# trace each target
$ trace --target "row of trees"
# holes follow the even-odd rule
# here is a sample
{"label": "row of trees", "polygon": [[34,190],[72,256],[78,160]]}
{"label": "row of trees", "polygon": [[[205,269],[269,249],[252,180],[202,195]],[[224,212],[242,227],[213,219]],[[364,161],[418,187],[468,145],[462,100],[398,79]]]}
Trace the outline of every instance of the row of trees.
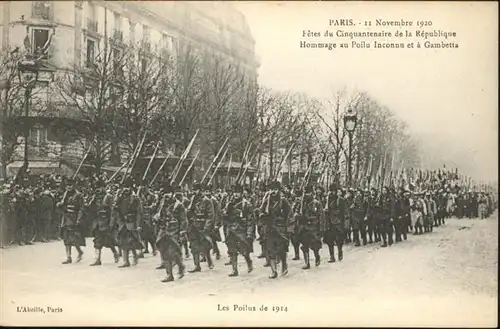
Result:
{"label": "row of trees", "polygon": [[[180,45],[175,54],[162,50],[151,50],[147,44],[125,45],[111,40],[102,50],[84,64],[77,63],[70,69],[58,74],[51,86],[51,102],[47,106],[75,119],[66,121],[63,136],[70,134],[90,144],[93,164],[98,171],[107,162],[118,164],[122,153],[129,155],[146,135],[144,154],[150,154],[159,140],[163,152],[170,150],[179,155],[189,142],[196,131],[200,131],[193,152],[200,148],[202,157],[206,163],[212,160],[228,137],[233,161],[251,160],[263,177],[276,177],[286,165],[284,156],[290,149],[290,157],[287,161],[300,159],[303,169],[315,160],[315,170],[330,175],[344,171],[348,158],[347,135],[342,120],[344,112],[350,107],[358,113],[359,121],[354,136],[353,154],[354,176],[358,182],[381,166],[388,167],[392,170],[404,166],[415,166],[418,156],[414,142],[408,134],[405,125],[388,109],[382,106],[365,93],[350,93],[345,90],[334,93],[331,100],[315,100],[303,94],[278,92],[258,85],[255,76],[248,74],[247,67],[228,58],[198,49],[188,44]],[[8,123],[22,116],[22,98],[17,87],[2,90],[2,164],[11,162],[21,129]],[[19,55],[4,51],[1,72],[14,87],[15,64]]]}

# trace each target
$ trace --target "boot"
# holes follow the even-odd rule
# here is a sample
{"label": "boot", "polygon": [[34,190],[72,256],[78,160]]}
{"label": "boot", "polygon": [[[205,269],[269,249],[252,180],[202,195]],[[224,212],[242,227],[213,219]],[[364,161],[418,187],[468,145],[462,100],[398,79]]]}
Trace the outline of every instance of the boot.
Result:
{"label": "boot", "polygon": [[182,257],[179,257],[179,259],[177,259],[177,263],[179,268],[179,279],[183,278],[185,271],[185,266],[182,261]]}
{"label": "boot", "polygon": [[101,250],[99,249],[95,249],[96,257],[96,259],[94,263],[90,264],[90,266],[97,266],[102,265],[101,260]]}
{"label": "boot", "polygon": [[336,261],[335,258],[334,251],[334,247],[333,245],[329,245],[328,248],[329,248],[329,252],[330,258],[328,262],[330,263],[334,263]]}
{"label": "boot", "polygon": [[77,246],[76,248],[78,253],[77,259],[76,261],[77,263],[81,261],[82,259],[83,254],[84,254],[80,247]]}
{"label": "boot", "polygon": [[132,249],[133,259],[133,264],[134,266],[138,264],[138,260],[140,257],[141,256],[137,255],[137,253],[135,249]]}
{"label": "boot", "polygon": [[166,269],[166,267],[164,263],[162,261],[162,264],[159,266],[155,268],[157,269]]}
{"label": "boot", "polygon": [[163,282],[169,282],[174,281],[174,278],[172,272],[172,263],[171,261],[167,261],[166,264],[166,270],[167,276],[166,278],[161,281]]}
{"label": "boot", "polygon": [[388,233],[388,245],[390,246],[394,244],[394,242],[393,237],[391,232],[389,235]]}
{"label": "boot", "polygon": [[295,255],[293,259],[291,260],[300,260],[299,251],[299,244],[295,244],[293,245],[294,249],[294,255]]}
{"label": "boot", "polygon": [[309,255],[309,251],[303,250],[303,253],[305,264],[302,268],[303,270],[307,270],[310,269],[310,262]]}
{"label": "boot", "polygon": [[282,271],[281,275],[284,276],[288,274],[287,257],[286,252],[283,252],[280,256],[281,263],[281,267]]}
{"label": "boot", "polygon": [[321,259],[319,254],[319,250],[314,250],[315,260],[315,266],[319,266],[321,262]]}
{"label": "boot", "polygon": [[338,251],[338,255],[339,261],[342,261],[343,259],[343,254],[342,245],[341,245],[337,247]]}
{"label": "boot", "polygon": [[269,277],[270,279],[274,279],[277,278],[278,274],[277,273],[277,268],[276,261],[275,259],[271,259],[269,263],[271,268],[271,273]]}
{"label": "boot", "polygon": [[228,276],[230,277],[234,277],[238,276],[237,259],[237,255],[232,255],[230,259],[231,259],[232,271]]}
{"label": "boot", "polygon": [[130,267],[129,258],[129,250],[123,250],[123,261],[124,261],[122,265],[118,266],[120,268]]}
{"label": "boot", "polygon": [[263,267],[267,267],[271,266],[270,263],[270,257],[268,256],[266,256],[266,261],[264,265],[263,266]]}
{"label": "boot", "polygon": [[217,245],[217,242],[214,242],[214,250],[213,252],[216,257],[216,260],[220,260],[220,253],[219,249]]}
{"label": "boot", "polygon": [[360,245],[359,230],[353,230],[354,240],[356,248],[357,247],[361,246]]}
{"label": "boot", "polygon": [[118,253],[114,247],[112,247],[111,250],[113,253],[115,263],[118,263],[120,257]]}
{"label": "boot", "polygon": [[251,273],[253,270],[253,263],[251,259],[250,258],[249,254],[247,254],[243,257],[245,257],[245,260],[247,264],[248,272],[249,273]]}
{"label": "boot", "polygon": [[195,253],[194,255],[193,253],[193,259],[195,267],[191,270],[187,271],[190,273],[200,272],[201,271],[200,262],[200,257],[199,253]]}
{"label": "boot", "polygon": [[207,252],[206,254],[206,258],[209,269],[213,269],[214,267],[213,261],[211,257],[210,252]]}
{"label": "boot", "polygon": [[72,263],[71,252],[71,246],[65,246],[66,252],[66,260],[61,263],[63,264],[68,264]]}

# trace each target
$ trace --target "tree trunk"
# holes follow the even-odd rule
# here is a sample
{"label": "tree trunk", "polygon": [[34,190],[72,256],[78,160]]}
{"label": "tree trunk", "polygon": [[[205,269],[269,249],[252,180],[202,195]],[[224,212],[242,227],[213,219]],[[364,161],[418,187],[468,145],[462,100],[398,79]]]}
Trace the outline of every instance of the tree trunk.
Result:
{"label": "tree trunk", "polygon": [[270,138],[269,153],[269,169],[270,179],[273,179],[273,172],[274,166],[273,162],[274,158],[273,145],[273,137]]}

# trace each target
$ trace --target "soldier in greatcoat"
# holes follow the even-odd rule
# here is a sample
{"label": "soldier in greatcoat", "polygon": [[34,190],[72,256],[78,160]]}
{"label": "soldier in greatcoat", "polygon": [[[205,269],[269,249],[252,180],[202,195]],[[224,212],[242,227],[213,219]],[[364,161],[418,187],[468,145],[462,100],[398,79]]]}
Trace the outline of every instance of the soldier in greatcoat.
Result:
{"label": "soldier in greatcoat", "polygon": [[233,277],[238,276],[238,263],[237,259],[239,254],[243,256],[246,262],[249,274],[253,269],[253,264],[249,254],[253,252],[253,242],[255,238],[255,222],[253,206],[250,201],[243,196],[243,189],[241,185],[235,185],[232,189],[231,199],[229,201],[224,212],[227,217],[227,234],[225,240],[232,267],[232,271],[228,276]]}
{"label": "soldier in greatcoat", "polygon": [[382,238],[382,247],[386,247],[391,245],[394,243],[393,236],[394,210],[394,200],[392,195],[388,188],[384,186],[378,200],[379,214],[378,219],[379,227]]}
{"label": "soldier in greatcoat", "polygon": [[300,248],[299,231],[299,226],[298,217],[301,212],[300,208],[301,204],[302,192],[300,189],[296,188],[293,192],[290,198],[290,202],[292,206],[292,213],[294,214],[290,219],[289,225],[290,227],[290,240],[294,250],[294,256],[292,260],[300,260],[299,253]]}
{"label": "soldier in greatcoat", "polygon": [[83,253],[81,246],[86,246],[84,235],[81,226],[81,222],[83,217],[84,197],[75,187],[75,179],[69,178],[66,182],[66,191],[61,201],[56,206],[61,209],[63,213],[60,229],[61,235],[63,239],[66,251],[66,259],[62,264],[68,264],[72,262],[71,253],[71,248],[74,246],[78,252],[77,263],[82,259]]}
{"label": "soldier in greatcoat", "polygon": [[213,248],[213,252],[218,261],[221,257],[219,248],[217,242],[221,242],[222,240],[220,232],[220,228],[222,225],[221,203],[215,194],[213,190],[213,186],[209,185],[207,188],[207,195],[211,200],[213,204],[214,208],[214,226],[212,234]]}
{"label": "soldier in greatcoat", "polygon": [[[114,213],[113,220],[116,220],[118,224],[117,235],[118,242],[123,254],[123,264],[119,266],[121,268],[130,267],[129,256],[132,251],[135,266],[138,262],[137,250],[141,250],[143,248],[140,237],[141,224],[142,220],[142,206],[140,198],[132,192],[132,181],[127,179],[124,183],[123,189],[116,199],[113,209]],[[114,228],[114,221],[110,226]]]}
{"label": "soldier in greatcoat", "polygon": [[173,273],[173,266],[177,265],[179,269],[179,279],[183,278],[185,267],[182,258],[182,250],[181,239],[186,233],[188,224],[186,208],[184,208],[182,191],[180,187],[176,187],[174,198],[169,197],[172,189],[169,185],[162,190],[163,195],[158,208],[158,211],[155,216],[155,220],[158,224],[158,234],[156,239],[156,243],[162,259],[162,264],[166,271],[167,277],[161,282],[170,282],[174,280]]}
{"label": "soldier in greatcoat", "polygon": [[111,226],[112,220],[113,200],[113,196],[106,191],[105,182],[101,180],[97,182],[97,188],[92,199],[89,204],[88,207],[93,220],[92,227],[92,233],[94,237],[93,241],[96,257],[95,262],[90,265],[93,266],[97,266],[102,265],[101,258],[102,248],[104,247],[108,248],[112,251],[114,258],[116,264],[119,259],[119,255],[116,249],[117,244],[113,230]]}
{"label": "soldier in greatcoat", "polygon": [[[368,207],[368,203],[365,201],[362,188],[358,188],[355,193],[352,202],[350,206],[351,220],[351,225],[353,233],[353,240],[356,246],[360,246],[360,232],[362,231],[364,233],[364,222],[367,215]],[[366,245],[366,238],[365,234],[361,234],[363,238],[363,244]]]}
{"label": "soldier in greatcoat", "polygon": [[143,207],[143,219],[141,227],[142,229],[140,233],[142,241],[144,245],[144,253],[149,253],[149,245],[151,245],[153,257],[156,255],[155,232],[155,227],[153,223],[153,215],[156,211],[156,207],[159,201],[157,195],[151,192],[147,184],[143,181],[143,185],[140,190],[140,196]]}
{"label": "soldier in greatcoat", "polygon": [[337,246],[339,262],[343,259],[343,251],[342,249],[345,237],[344,228],[345,222],[346,204],[345,200],[341,195],[341,190],[336,188],[337,187],[333,184],[329,188],[330,192],[327,196],[325,207],[325,214],[326,218],[325,223],[325,231],[323,239],[323,242],[328,245],[330,258],[328,262],[331,263],[336,261],[335,257],[334,246]]}
{"label": "soldier in greatcoat", "polygon": [[304,257],[305,265],[301,268],[305,270],[310,269],[310,249],[312,249],[315,257],[315,266],[319,266],[321,261],[319,253],[319,249],[321,249],[322,243],[321,238],[325,228],[325,219],[323,207],[320,201],[314,196],[312,186],[308,186],[305,191],[304,198],[300,198],[298,201],[298,207],[293,207],[298,211],[294,213],[298,226],[298,238]]}
{"label": "soldier in greatcoat", "polygon": [[271,270],[270,280],[277,278],[277,262],[280,261],[283,276],[288,273],[287,256],[289,241],[289,219],[292,214],[292,208],[288,201],[281,193],[281,184],[276,181],[270,184],[269,188],[270,192],[266,197],[261,207],[260,213],[264,220],[264,231],[265,247]]}
{"label": "soldier in greatcoat", "polygon": [[213,246],[212,236],[213,232],[215,216],[215,212],[212,200],[207,194],[202,194],[202,188],[206,189],[198,183],[193,185],[193,195],[188,210],[188,231],[187,233],[195,267],[191,270],[189,270],[190,273],[199,272],[201,271],[200,262],[202,256],[205,257],[209,268],[212,269],[214,266],[210,253]]}

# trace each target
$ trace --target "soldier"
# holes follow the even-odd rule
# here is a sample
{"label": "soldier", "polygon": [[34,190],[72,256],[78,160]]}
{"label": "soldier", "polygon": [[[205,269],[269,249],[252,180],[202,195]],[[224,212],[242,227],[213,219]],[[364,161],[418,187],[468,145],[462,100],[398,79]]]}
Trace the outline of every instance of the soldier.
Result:
{"label": "soldier", "polygon": [[238,254],[242,255],[246,261],[249,274],[253,269],[253,264],[249,254],[253,252],[253,242],[255,238],[255,221],[253,207],[251,203],[243,195],[243,188],[239,185],[233,186],[232,196],[227,205],[225,212],[228,221],[227,228],[227,235],[225,240],[232,267],[232,271],[228,276],[233,277],[238,276],[238,265],[237,260]]}
{"label": "soldier", "polygon": [[433,231],[434,221],[434,217],[437,211],[437,207],[435,201],[431,198],[431,194],[428,190],[425,194],[425,196],[424,200],[426,204],[427,214],[426,218],[427,220],[427,232],[431,232]]}
{"label": "soldier", "polygon": [[158,235],[156,241],[162,260],[162,267],[166,269],[167,277],[161,282],[170,282],[174,280],[173,273],[173,267],[176,263],[179,268],[179,279],[183,278],[185,267],[182,258],[182,251],[181,238],[186,234],[188,222],[187,221],[187,213],[183,203],[183,196],[181,187],[179,185],[175,190],[175,194],[174,198],[168,197],[172,190],[170,186],[166,186],[162,191],[163,196],[154,219],[158,222]]}
{"label": "soldier", "polygon": [[378,199],[379,213],[378,221],[379,223],[380,232],[382,236],[383,243],[382,243],[381,247],[387,247],[387,245],[391,246],[393,243],[393,227],[392,229],[394,214],[393,199],[387,187],[383,187],[382,192]]}
{"label": "soldier", "polygon": [[289,234],[290,240],[292,245],[294,249],[294,258],[291,260],[300,260],[299,253],[300,244],[299,235],[299,227],[298,216],[300,216],[301,212],[300,208],[302,203],[301,200],[302,195],[302,191],[297,188],[293,193],[293,199],[291,198],[290,200],[292,204],[292,212],[294,215],[290,220],[289,227],[290,225]]}
{"label": "soldier", "polygon": [[265,199],[261,207],[260,214],[264,217],[265,225],[264,227],[265,231],[265,248],[271,269],[270,279],[275,279],[277,276],[277,261],[280,260],[281,263],[282,277],[288,273],[287,256],[289,242],[288,227],[292,209],[287,199],[281,193],[281,184],[276,181],[270,184],[269,188],[270,192]]}
{"label": "soldier", "polygon": [[[354,198],[352,202],[350,207],[351,215],[351,224],[353,232],[353,241],[355,242],[355,246],[360,246],[360,239],[359,235],[360,231],[364,226],[364,222],[367,215],[368,207],[368,203],[364,200],[363,191],[360,187],[355,193]],[[366,236],[363,229],[361,234],[363,238],[363,245],[366,245]]]}
{"label": "soldier", "polygon": [[[121,268],[130,267],[129,256],[131,250],[134,258],[134,265],[138,264],[138,256],[136,250],[140,250],[142,246],[139,234],[140,234],[142,217],[142,205],[140,200],[132,191],[132,181],[128,179],[124,181],[123,189],[118,196],[113,207],[114,213],[113,219],[118,221],[118,228],[117,232],[118,236],[118,242],[123,254],[123,264],[119,266]],[[114,227],[114,221],[113,221],[110,227]]]}
{"label": "soldier", "polygon": [[108,248],[112,251],[114,258],[116,264],[119,260],[119,255],[115,247],[117,244],[111,227],[113,203],[113,196],[105,190],[105,181],[101,180],[97,182],[97,189],[89,205],[92,210],[93,219],[92,230],[94,247],[96,255],[95,262],[90,265],[93,266],[98,266],[102,265],[101,258],[102,247]]}
{"label": "soldier", "polygon": [[193,185],[193,195],[188,210],[188,237],[195,267],[191,270],[189,270],[190,273],[201,272],[200,261],[201,256],[205,256],[209,269],[212,269],[214,265],[211,258],[210,253],[213,244],[212,239],[215,213],[213,204],[207,193],[202,194],[201,190],[203,187],[197,183]]}
{"label": "soldier", "polygon": [[326,219],[326,224],[323,242],[327,244],[329,249],[330,258],[328,262],[331,263],[335,262],[334,245],[337,245],[338,255],[339,262],[343,259],[343,253],[342,248],[345,236],[344,231],[345,220],[346,204],[345,200],[341,195],[341,190],[336,188],[333,184],[330,187],[330,192],[327,196],[325,209]]}
{"label": "soldier", "polygon": [[75,247],[78,253],[77,262],[81,261],[83,254],[81,247],[86,245],[84,236],[80,226],[83,215],[84,200],[82,194],[74,188],[75,180],[71,178],[66,180],[66,191],[61,201],[57,205],[63,212],[60,229],[61,235],[63,239],[66,251],[67,259],[61,264],[67,264],[72,263],[71,252],[71,247]]}
{"label": "soldier", "polygon": [[310,269],[310,260],[309,249],[312,249],[315,256],[315,266],[319,266],[321,261],[320,259],[319,250],[322,245],[321,238],[324,232],[325,222],[322,203],[313,195],[313,189],[311,185],[306,188],[303,200],[299,199],[298,202],[298,207],[294,206],[294,210],[297,211],[294,215],[298,220],[298,238],[304,257],[305,265],[301,268],[305,270]]}
{"label": "soldier", "polygon": [[220,227],[222,226],[221,209],[221,204],[218,198],[212,193],[213,189],[213,185],[207,186],[207,195],[211,200],[213,204],[214,208],[214,226],[212,235],[213,247],[213,252],[216,256],[216,260],[220,260],[220,251],[218,247],[217,242],[222,241],[220,231]]}
{"label": "soldier", "polygon": [[404,190],[401,186],[398,190],[398,194],[395,196],[394,203],[394,216],[393,221],[394,219],[395,242],[402,242],[402,235],[405,241],[407,238],[406,229],[408,225],[407,220],[405,213],[406,208],[405,205]]}
{"label": "soldier", "polygon": [[378,190],[374,187],[371,188],[370,207],[370,213],[374,230],[375,242],[380,242],[381,240],[381,230],[379,221],[380,211],[380,207],[378,201],[379,197]]}
{"label": "soldier", "polygon": [[269,267],[270,265],[269,258],[267,254],[265,246],[266,244],[265,236],[266,228],[266,224],[265,217],[261,215],[261,209],[262,205],[268,196],[267,195],[268,191],[266,194],[262,194],[259,201],[260,201],[260,205],[255,209],[255,218],[257,218],[257,232],[259,236],[258,235],[257,242],[258,240],[261,247],[261,252],[259,256],[256,257],[258,258],[265,258],[266,260],[264,267]]}
{"label": "soldier", "polygon": [[414,193],[414,198],[411,200],[413,201],[411,205],[411,215],[412,225],[414,229],[414,234],[422,234],[423,232],[422,228],[423,226],[423,222],[426,211],[425,210],[425,203],[421,197],[421,192],[416,192],[418,193]]}
{"label": "soldier", "polygon": [[367,205],[367,209],[366,216],[364,220],[364,226],[366,229],[366,234],[362,236],[364,245],[367,243],[373,243],[373,238],[375,227],[372,210],[373,201],[372,196],[370,192],[370,190],[366,189],[364,191],[365,197],[365,201]]}
{"label": "soldier", "polygon": [[344,199],[346,203],[345,221],[344,224],[345,239],[344,243],[347,244],[351,242],[352,242],[351,237],[351,221],[352,213],[351,206],[353,202],[354,196],[354,190],[351,188],[347,189],[349,190],[343,189],[342,190],[341,195]]}
{"label": "soldier", "polygon": [[153,257],[156,255],[155,231],[155,227],[152,218],[157,206],[159,201],[157,196],[151,192],[146,182],[143,182],[140,195],[143,206],[143,221],[141,227],[142,229],[140,233],[144,246],[144,253],[149,253],[149,245],[151,245]]}

